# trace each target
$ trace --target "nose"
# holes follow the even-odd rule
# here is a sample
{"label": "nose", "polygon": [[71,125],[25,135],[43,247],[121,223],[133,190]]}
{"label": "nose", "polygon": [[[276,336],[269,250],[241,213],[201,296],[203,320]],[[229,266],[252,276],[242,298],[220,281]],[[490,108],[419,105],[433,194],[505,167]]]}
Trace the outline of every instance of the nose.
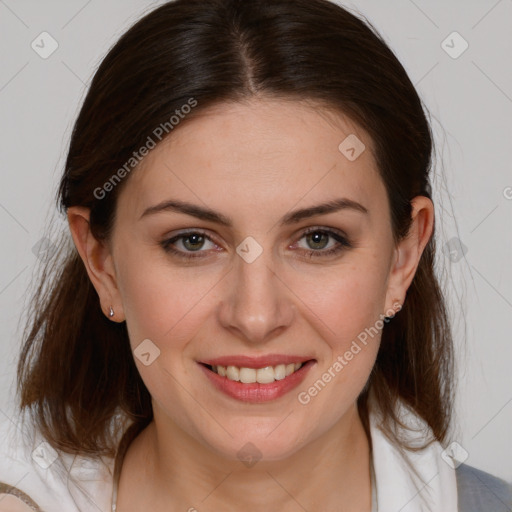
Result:
{"label": "nose", "polygon": [[249,263],[237,257],[234,263],[235,267],[230,274],[225,294],[219,305],[218,314],[221,325],[226,329],[231,331],[246,343],[251,345],[264,343],[283,332],[292,322],[295,310],[292,298],[293,294],[280,276],[273,269],[272,261],[268,252],[264,251],[255,261]]}

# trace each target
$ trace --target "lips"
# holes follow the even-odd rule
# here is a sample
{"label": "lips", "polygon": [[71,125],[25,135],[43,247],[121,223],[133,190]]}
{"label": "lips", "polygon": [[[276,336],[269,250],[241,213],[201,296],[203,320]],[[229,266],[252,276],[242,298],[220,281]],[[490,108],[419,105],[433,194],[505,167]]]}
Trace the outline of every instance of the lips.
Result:
{"label": "lips", "polygon": [[[199,366],[209,381],[215,389],[230,397],[241,401],[254,403],[265,402],[279,398],[298,386],[304,379],[312,366],[316,363],[315,359],[302,356],[286,355],[270,355],[257,357],[237,356],[221,357],[200,362]],[[216,373],[219,367],[231,369],[236,368],[254,371],[266,368],[286,365],[290,367],[294,363],[298,369],[284,376],[280,376],[279,380],[269,379],[269,383],[253,382],[253,378],[246,383],[242,377],[241,382],[227,377],[224,372]]]}

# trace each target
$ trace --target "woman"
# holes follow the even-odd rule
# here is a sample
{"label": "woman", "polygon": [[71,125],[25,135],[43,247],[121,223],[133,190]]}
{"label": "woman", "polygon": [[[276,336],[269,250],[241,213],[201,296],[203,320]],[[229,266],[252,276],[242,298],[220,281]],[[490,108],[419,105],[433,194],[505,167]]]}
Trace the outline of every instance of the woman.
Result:
{"label": "woman", "polygon": [[452,340],[444,300],[434,272],[434,210],[429,183],[432,149],[431,131],[420,100],[402,65],[372,28],[342,8],[325,0],[177,0],[158,7],[125,33],[99,66],[76,122],[59,191],[59,203],[67,215],[72,244],[63,239],[61,260],[50,262],[36,297],[17,372],[21,410],[32,414],[4,428],[1,511],[16,506],[37,510],[198,511],[236,510],[329,511],[510,510],[510,490],[505,482],[458,462],[449,436],[453,398]]}

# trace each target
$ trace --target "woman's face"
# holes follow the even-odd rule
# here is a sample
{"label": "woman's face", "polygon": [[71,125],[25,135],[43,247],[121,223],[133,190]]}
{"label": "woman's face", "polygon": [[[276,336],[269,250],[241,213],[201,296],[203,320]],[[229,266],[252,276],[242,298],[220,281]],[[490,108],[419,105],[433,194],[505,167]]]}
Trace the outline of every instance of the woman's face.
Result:
{"label": "woman's face", "polygon": [[[386,190],[377,172],[368,135],[346,118],[325,115],[301,103],[258,99],[248,103],[222,104],[175,128],[171,137],[148,154],[142,168],[133,172],[120,195],[111,249],[118,295],[114,300],[116,316],[124,315],[139,372],[153,398],[155,415],[226,457],[233,458],[248,442],[268,459],[283,459],[317,438],[355,411],[354,405],[367,380],[377,354],[384,314],[390,315],[395,298],[404,299],[406,286],[394,273],[395,256]],[[238,367],[225,370],[232,379],[241,378],[247,382],[236,382],[207,368],[206,364]],[[315,206],[346,201],[346,206],[316,211]],[[308,362],[298,371],[286,376],[288,364]],[[255,377],[264,383],[250,383]]]}

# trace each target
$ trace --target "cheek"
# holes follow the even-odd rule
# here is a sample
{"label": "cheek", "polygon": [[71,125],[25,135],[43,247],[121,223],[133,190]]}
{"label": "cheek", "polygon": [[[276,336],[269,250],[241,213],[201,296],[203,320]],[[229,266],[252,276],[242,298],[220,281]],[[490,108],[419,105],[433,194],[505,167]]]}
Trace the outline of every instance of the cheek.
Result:
{"label": "cheek", "polygon": [[362,257],[357,264],[349,264],[308,274],[295,272],[293,288],[295,293],[305,305],[304,314],[311,318],[322,332],[324,338],[335,352],[344,351],[346,346],[362,332],[373,327],[385,309],[386,285],[386,279],[385,270],[382,265],[372,265],[367,262],[372,259]]}
{"label": "cheek", "polygon": [[323,351],[320,347],[321,358],[318,362],[318,369],[304,384],[299,391],[298,400],[302,405],[311,404],[317,411],[328,411],[329,418],[333,421],[356,400],[363,388],[371,372],[378,352],[383,324],[381,317],[385,309],[386,276],[384,264],[372,264],[376,259],[368,253],[359,257],[357,263],[344,265],[328,271],[319,272],[306,278],[297,274],[296,278],[297,293],[304,301],[303,313],[315,327],[322,339]]}
{"label": "cheek", "polygon": [[[201,320],[206,313],[203,305],[208,294],[215,286],[219,276],[189,269],[181,270],[173,267],[165,258],[158,258],[126,253],[120,266],[120,288],[125,316],[131,344],[134,347],[144,339],[149,338],[159,346],[174,349],[181,345],[180,339],[184,341],[193,337],[194,330],[203,322]],[[172,339],[172,347],[167,347],[169,339]]]}

